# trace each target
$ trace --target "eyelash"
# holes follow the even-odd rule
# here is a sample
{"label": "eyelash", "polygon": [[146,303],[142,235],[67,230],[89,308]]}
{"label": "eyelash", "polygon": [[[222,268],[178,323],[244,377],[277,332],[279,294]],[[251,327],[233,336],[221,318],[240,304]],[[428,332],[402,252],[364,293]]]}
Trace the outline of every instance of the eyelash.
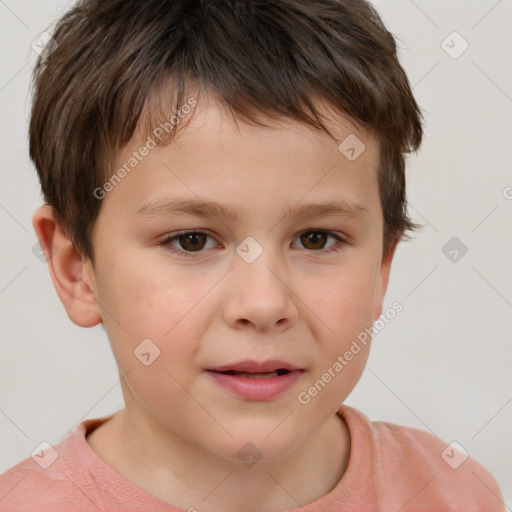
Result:
{"label": "eyelash", "polygon": [[[175,248],[171,243],[180,237],[189,234],[204,234],[212,238],[214,237],[207,232],[198,230],[189,230],[165,237],[162,241],[158,242],[158,246],[164,246],[172,252],[187,257],[195,257],[205,251],[204,250],[196,251],[188,251]],[[341,245],[348,245],[347,241],[335,233],[331,231],[319,229],[308,229],[299,233],[299,236],[304,233],[324,233],[337,239],[337,243],[327,249],[309,250],[309,252],[328,254],[338,251]]]}

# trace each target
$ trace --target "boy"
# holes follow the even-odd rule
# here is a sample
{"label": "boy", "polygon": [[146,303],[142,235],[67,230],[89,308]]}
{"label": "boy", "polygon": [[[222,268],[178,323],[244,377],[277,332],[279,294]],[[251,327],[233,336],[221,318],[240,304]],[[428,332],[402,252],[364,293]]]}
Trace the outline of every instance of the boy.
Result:
{"label": "boy", "polygon": [[369,344],[362,336],[380,316],[395,247],[416,226],[406,215],[404,154],[419,149],[422,137],[421,114],[397,58],[395,42],[372,7],[363,0],[209,1],[84,0],[61,19],[35,73],[35,95],[30,127],[30,153],[38,171],[46,203],[35,212],[32,222],[46,255],[52,280],[71,320],[83,328],[103,324],[119,368],[125,408],[108,417],[85,420],[63,441],[19,463],[1,476],[0,510],[103,511],[364,511],[505,510],[494,478],[478,463],[425,431],[369,420],[363,413],[342,404],[356,384],[368,358]]}

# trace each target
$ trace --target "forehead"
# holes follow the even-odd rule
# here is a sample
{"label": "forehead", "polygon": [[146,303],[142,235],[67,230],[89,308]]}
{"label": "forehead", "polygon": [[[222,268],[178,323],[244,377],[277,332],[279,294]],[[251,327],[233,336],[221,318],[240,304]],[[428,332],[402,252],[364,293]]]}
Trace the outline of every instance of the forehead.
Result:
{"label": "forehead", "polygon": [[114,170],[122,168],[145,146],[151,147],[116,188],[107,199],[122,199],[126,213],[140,210],[150,203],[167,197],[172,200],[177,196],[198,202],[212,200],[245,208],[249,206],[243,197],[254,199],[259,190],[268,204],[270,200],[296,203],[306,192],[312,200],[317,192],[323,196],[329,188],[332,200],[339,200],[333,196],[336,188],[343,191],[342,201],[365,208],[360,202],[371,202],[375,197],[379,159],[379,143],[372,135],[352,120],[319,101],[316,105],[335,139],[303,123],[283,117],[261,118],[266,126],[258,126],[236,118],[214,95],[202,93],[199,99],[192,92],[185,96],[185,101],[195,99],[195,106],[178,114],[177,134],[170,144],[158,146],[158,136],[165,128],[164,122],[154,123],[152,129],[143,131],[140,127],[118,155]]}
{"label": "forehead", "polygon": [[[230,140],[249,135],[254,138],[259,137],[263,139],[277,137],[300,140],[312,146],[326,144],[330,147],[337,142],[322,131],[315,130],[312,126],[298,120],[273,112],[269,117],[260,112],[255,115],[261,125],[239,117],[233,110],[226,107],[216,95],[210,93],[201,99],[197,106],[191,114],[190,125],[179,134],[177,141],[185,144],[199,134],[206,135],[213,132],[214,136],[225,137]],[[339,142],[352,133],[370,145],[375,145],[379,142],[358,123],[342,113],[338,113],[324,101],[316,100],[315,105],[325,124]],[[187,128],[190,127],[190,133],[186,136]]]}
{"label": "forehead", "polygon": [[[175,147],[193,146],[196,138],[202,136],[202,142],[206,142],[209,134],[216,137],[216,143],[224,137],[230,143],[235,143],[237,137],[247,136],[250,127],[251,136],[269,137],[286,136],[310,141],[316,144],[322,140],[330,146],[335,142],[325,132],[315,129],[308,124],[272,111],[267,114],[251,106],[246,106],[255,122],[242,116],[233,108],[225,104],[217,92],[209,88],[201,88],[196,80],[190,78],[180,108],[176,108],[176,93],[174,84],[168,81],[154,87],[148,96],[136,130],[128,145],[134,148],[150,134],[158,144],[159,138],[155,136],[155,130],[160,130],[160,135],[167,136],[172,124],[176,125],[176,135],[172,142]],[[347,115],[341,110],[317,95],[312,95],[310,99],[314,105],[324,124],[334,136],[338,143],[350,135],[355,136],[371,150],[379,146],[379,140],[358,122]]]}

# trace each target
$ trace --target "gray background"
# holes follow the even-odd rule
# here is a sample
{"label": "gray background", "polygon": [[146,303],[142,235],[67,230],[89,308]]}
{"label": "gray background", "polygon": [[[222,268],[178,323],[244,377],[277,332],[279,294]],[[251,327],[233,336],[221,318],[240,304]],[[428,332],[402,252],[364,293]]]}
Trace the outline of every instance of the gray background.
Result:
{"label": "gray background", "polygon": [[[456,440],[497,478],[508,506],[512,508],[512,387],[511,383],[512,295],[511,277],[512,143],[512,0],[471,0],[379,0],[374,3],[401,48],[401,59],[425,115],[425,140],[421,151],[408,159],[408,183],[410,210],[413,219],[427,225],[411,242],[401,244],[397,252],[384,308],[399,300],[405,309],[376,336],[365,373],[346,403],[360,409],[371,418],[432,431],[448,443]],[[31,225],[32,212],[42,202],[36,174],[28,157],[27,128],[30,105],[29,76],[35,57],[30,43],[71,4],[63,1],[0,1],[1,74],[0,78],[1,154],[0,220],[1,224],[0,325],[1,339],[0,388],[0,473],[28,456],[42,441],[57,444],[82,418],[107,415],[124,406],[115,364],[103,328],[80,329],[69,320],[53,288],[47,268],[31,251],[37,240]],[[469,249],[465,255],[459,249],[457,262],[444,246],[454,236]],[[464,44],[455,31],[470,45],[465,52],[454,58]]]}

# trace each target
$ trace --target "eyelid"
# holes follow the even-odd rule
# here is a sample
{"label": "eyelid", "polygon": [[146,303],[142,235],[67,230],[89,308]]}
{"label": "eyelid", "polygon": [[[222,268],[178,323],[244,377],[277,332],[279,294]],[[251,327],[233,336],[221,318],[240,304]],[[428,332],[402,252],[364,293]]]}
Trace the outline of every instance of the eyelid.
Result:
{"label": "eyelid", "polygon": [[337,239],[337,243],[326,249],[312,250],[302,249],[312,253],[327,253],[331,249],[333,249],[339,245],[339,244],[348,243],[345,237],[340,233],[336,231],[330,230],[323,228],[309,228],[300,231],[294,235],[294,240],[302,234],[310,232],[321,233],[325,233],[328,237],[330,236]]}
{"label": "eyelid", "polygon": [[[197,257],[206,251],[205,250],[195,251],[187,251],[177,248],[170,243],[183,235],[194,233],[204,234],[215,240],[215,237],[209,230],[197,228],[199,229],[191,229],[183,230],[166,235],[158,244],[174,253],[188,257]],[[295,234],[293,240],[294,240],[303,233],[312,232],[322,232],[337,239],[336,243],[326,249],[311,250],[305,249],[300,249],[307,252],[320,255],[338,251],[340,245],[349,245],[348,237],[341,233],[323,228],[308,228],[300,231]]]}
{"label": "eyelid", "polygon": [[216,240],[212,233],[206,229],[188,229],[175,232],[171,233],[165,236],[162,240],[158,242],[158,245],[168,249],[172,252],[176,254],[183,255],[186,257],[196,257],[207,251],[204,250],[196,251],[187,251],[177,248],[170,243],[177,239],[181,236],[188,234],[195,233],[204,234],[213,239]]}

